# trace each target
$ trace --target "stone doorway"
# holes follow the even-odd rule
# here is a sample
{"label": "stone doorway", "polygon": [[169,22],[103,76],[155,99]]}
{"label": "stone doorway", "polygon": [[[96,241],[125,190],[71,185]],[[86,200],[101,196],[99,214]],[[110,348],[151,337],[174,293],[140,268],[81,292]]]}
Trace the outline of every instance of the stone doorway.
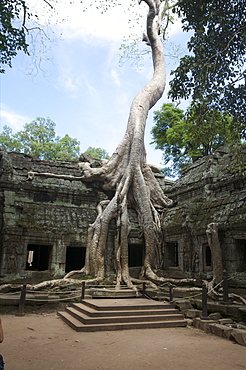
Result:
{"label": "stone doorway", "polygon": [[236,250],[237,262],[236,271],[238,272],[242,272],[246,270],[246,239],[237,239],[236,242]]}
{"label": "stone doorway", "polygon": [[142,245],[136,244],[129,244],[128,247],[128,261],[129,267],[139,267],[143,265],[143,249]]}
{"label": "stone doorway", "polygon": [[178,267],[179,265],[179,258],[178,243],[176,242],[169,242],[167,243],[166,243],[167,261],[167,267]]}
{"label": "stone doorway", "polygon": [[85,263],[86,248],[85,247],[69,246],[67,247],[66,256],[66,261],[65,272],[67,273],[71,271],[78,270],[82,269],[84,267]]}

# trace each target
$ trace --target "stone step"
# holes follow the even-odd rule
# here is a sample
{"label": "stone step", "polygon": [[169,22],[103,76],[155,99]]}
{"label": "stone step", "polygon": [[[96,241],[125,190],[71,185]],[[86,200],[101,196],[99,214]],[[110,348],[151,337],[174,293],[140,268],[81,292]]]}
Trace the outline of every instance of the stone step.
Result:
{"label": "stone step", "polygon": [[132,310],[153,310],[170,309],[174,309],[174,305],[167,303],[160,302],[151,300],[147,300],[146,298],[132,298],[128,299],[83,299],[82,304],[87,306],[95,310],[99,311],[103,311]]}
{"label": "stone step", "polygon": [[136,296],[137,292],[131,289],[116,289],[98,288],[95,287],[87,289],[87,294],[94,298],[136,298]]}
{"label": "stone step", "polygon": [[57,312],[63,320],[76,331],[101,331],[133,329],[156,328],[186,326],[186,322],[181,314],[171,305],[166,303],[156,302],[141,298],[134,298],[130,299],[98,299],[84,300],[80,303],[75,303],[71,306],[66,308],[66,312]]}
{"label": "stone step", "polygon": [[74,303],[70,306],[75,308],[79,311],[85,314],[90,317],[97,317],[120,316],[118,315],[127,316],[143,316],[147,314],[150,315],[162,315],[167,314],[165,315],[177,314],[177,309],[173,308],[175,307],[169,307],[172,305],[158,306],[158,309],[151,309],[145,310],[141,305],[141,308],[138,307],[134,309],[127,309],[121,310],[123,309],[114,310],[114,307],[109,307],[109,311],[103,310],[98,310],[93,307],[85,305],[86,304],[80,303]]}
{"label": "stone step", "polygon": [[119,330],[142,329],[160,328],[177,327],[185,327],[187,323],[183,320],[164,321],[146,322],[121,323],[100,324],[86,325],[81,322],[66,312],[59,312],[59,314],[64,321],[72,328],[78,332],[84,332],[107,331]]}
{"label": "stone step", "polygon": [[153,314],[149,315],[147,314],[144,316],[139,316],[136,314],[133,316],[124,316],[124,312],[123,311],[121,315],[118,310],[118,316],[94,317],[89,317],[85,314],[77,310],[76,308],[72,307],[67,307],[66,312],[80,321],[84,324],[86,325],[93,324],[99,324],[120,323],[141,322],[162,321],[171,320],[169,321],[183,319],[183,316],[180,314]]}

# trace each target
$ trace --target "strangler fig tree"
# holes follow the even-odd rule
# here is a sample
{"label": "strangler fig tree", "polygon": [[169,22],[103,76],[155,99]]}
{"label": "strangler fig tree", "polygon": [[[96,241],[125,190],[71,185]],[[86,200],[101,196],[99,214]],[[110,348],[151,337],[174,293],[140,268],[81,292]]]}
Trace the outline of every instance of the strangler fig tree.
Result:
{"label": "strangler fig tree", "polygon": [[[107,239],[109,227],[111,220],[116,220],[116,233],[114,249],[114,254],[117,286],[122,282],[133,288],[132,280],[129,273],[128,258],[128,238],[130,227],[128,210],[130,207],[136,210],[144,241],[144,259],[141,276],[155,281],[159,279],[154,271],[161,266],[161,252],[162,236],[160,216],[163,208],[171,205],[172,201],[165,196],[146,160],[146,154],[144,142],[144,136],[147,116],[149,111],[162,96],[166,83],[166,76],[162,38],[162,29],[163,19],[168,17],[170,7],[168,1],[152,0],[144,0],[138,2],[147,4],[146,32],[144,39],[151,49],[154,73],[151,80],[135,97],[130,108],[129,116],[126,131],[122,140],[109,160],[104,162],[101,167],[92,168],[89,163],[83,162],[79,164],[82,172],[80,179],[85,182],[100,182],[101,188],[114,194],[111,199],[102,201],[98,206],[98,215],[94,223],[89,226],[85,266],[81,271],[87,275],[91,275],[101,280],[105,277],[105,253],[107,246]],[[36,175],[51,176],[53,174],[32,173],[29,174],[29,179]]]}

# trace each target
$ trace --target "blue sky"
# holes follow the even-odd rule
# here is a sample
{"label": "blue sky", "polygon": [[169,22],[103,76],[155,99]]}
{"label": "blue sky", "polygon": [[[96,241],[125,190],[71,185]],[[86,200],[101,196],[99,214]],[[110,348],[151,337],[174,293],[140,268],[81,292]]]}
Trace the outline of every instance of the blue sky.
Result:
{"label": "blue sky", "polygon": [[[32,60],[20,53],[13,62],[13,68],[6,70],[5,74],[1,75],[1,115],[0,126],[1,132],[4,125],[10,126],[15,132],[23,128],[23,124],[31,122],[37,117],[48,117],[56,123],[56,134],[62,137],[66,134],[80,141],[81,152],[85,151],[89,146],[103,148],[111,155],[125,132],[131,101],[141,88],[148,82],[152,75],[151,57],[145,57],[142,69],[135,69],[129,60],[120,67],[119,63],[120,53],[119,49],[123,36],[129,35],[128,14],[124,14],[121,9],[116,8],[105,14],[96,13],[91,10],[83,13],[79,5],[69,6],[60,0],[57,6],[58,13],[61,19],[65,17],[70,21],[66,22],[59,21],[57,25],[53,22],[51,17],[50,27],[54,33],[52,42],[45,44],[50,50],[45,54],[41,53],[43,71],[39,70],[37,75],[33,69]],[[165,93],[163,97],[151,111],[147,121],[145,142],[148,162],[160,166],[162,154],[160,150],[155,150],[153,145],[149,145],[151,138],[150,130],[153,125],[153,111],[159,109],[162,104],[168,101]],[[170,41],[185,48],[187,36],[182,33],[179,23],[175,23],[170,33]],[[167,62],[167,81],[168,83],[170,70],[178,64],[168,57]],[[40,21],[47,22],[45,10]],[[38,59],[39,47],[36,49],[36,62]],[[140,24],[136,28],[142,33]],[[34,5],[37,1],[30,0]],[[61,32],[62,38],[57,37]]]}

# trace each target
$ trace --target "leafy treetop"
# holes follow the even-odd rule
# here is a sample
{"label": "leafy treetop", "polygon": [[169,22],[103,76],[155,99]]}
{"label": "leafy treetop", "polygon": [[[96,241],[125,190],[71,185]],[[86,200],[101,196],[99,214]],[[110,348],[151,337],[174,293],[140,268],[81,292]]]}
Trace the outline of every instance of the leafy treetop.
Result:
{"label": "leafy treetop", "polygon": [[89,146],[85,153],[89,154],[92,158],[97,159],[109,159],[110,157],[106,150],[105,149],[93,147]]}
{"label": "leafy treetop", "polygon": [[181,17],[184,31],[192,31],[192,35],[187,45],[190,53],[182,58],[181,58],[179,67],[171,73],[174,77],[170,84],[171,86],[170,97],[175,100],[192,96],[193,101],[201,101],[205,100],[213,106],[216,104],[218,110],[230,112],[237,120],[245,124],[245,111],[246,106],[245,102],[246,74],[245,68],[246,62],[246,0],[225,0],[221,1],[201,0],[196,1],[190,0],[179,0],[174,10]]}
{"label": "leafy treetop", "polygon": [[164,104],[159,111],[154,112],[154,118],[155,124],[151,131],[153,139],[152,144],[155,144],[156,149],[160,149],[164,151],[163,156],[163,162],[166,167],[162,170],[166,175],[172,177],[179,174],[184,166],[195,161],[200,158],[211,153],[220,146],[237,141],[239,141],[237,126],[233,125],[234,120],[232,116],[225,112],[220,112],[217,108],[212,109],[203,102],[203,104],[198,103],[188,108],[187,113],[171,104]]}
{"label": "leafy treetop", "polygon": [[52,120],[38,117],[37,119],[28,124],[25,124],[23,130],[13,134],[11,128],[7,126],[4,126],[3,131],[0,135],[0,143],[5,146],[8,151],[22,152],[47,160],[78,160],[80,152],[80,142],[76,139],[71,138],[68,134],[61,138],[55,135],[55,124]]}

